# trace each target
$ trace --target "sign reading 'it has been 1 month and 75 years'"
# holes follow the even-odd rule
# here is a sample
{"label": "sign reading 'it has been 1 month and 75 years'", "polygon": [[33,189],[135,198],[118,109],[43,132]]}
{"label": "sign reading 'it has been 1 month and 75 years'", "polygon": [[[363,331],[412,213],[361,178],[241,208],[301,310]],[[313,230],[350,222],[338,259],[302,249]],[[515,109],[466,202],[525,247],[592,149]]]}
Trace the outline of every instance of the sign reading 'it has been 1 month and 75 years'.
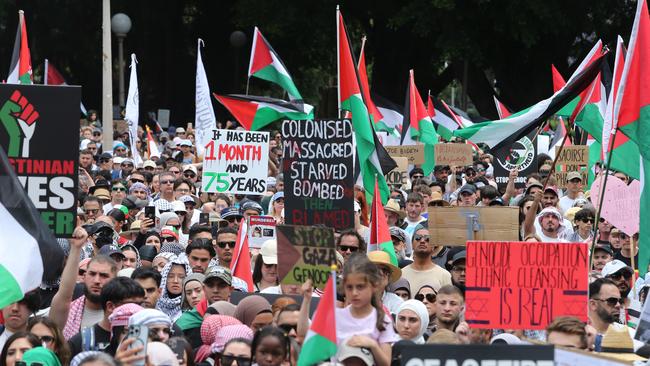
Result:
{"label": "sign reading 'it has been 1 month and 75 years'", "polygon": [[354,181],[353,162],[352,125],[349,119],[340,120],[285,120],[282,126],[283,144],[283,168],[285,188],[285,223],[296,225],[311,225],[320,224],[339,229],[354,228],[353,205]]}
{"label": "sign reading 'it has been 1 month and 75 years'", "polygon": [[239,194],[263,194],[266,190],[266,179],[268,175],[268,169],[269,133],[248,131],[215,129],[212,133],[211,140],[205,145],[205,156],[203,166],[202,189],[206,192],[213,192]]}

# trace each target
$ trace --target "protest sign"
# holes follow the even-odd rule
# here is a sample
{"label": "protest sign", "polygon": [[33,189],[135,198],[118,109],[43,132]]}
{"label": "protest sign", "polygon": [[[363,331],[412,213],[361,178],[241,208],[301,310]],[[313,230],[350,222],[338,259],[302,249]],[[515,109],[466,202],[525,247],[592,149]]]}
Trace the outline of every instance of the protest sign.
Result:
{"label": "protest sign", "polygon": [[349,119],[340,120],[285,120],[282,125],[283,145],[284,150],[283,159],[285,206],[285,223],[295,225],[310,225],[321,224],[339,229],[354,228],[353,206],[354,184],[352,125]]}
{"label": "protest sign", "polygon": [[424,163],[424,145],[400,145],[398,146],[384,146],[384,147],[391,157],[407,157],[409,164],[420,165]]}
{"label": "protest sign", "polygon": [[463,246],[469,240],[502,240],[515,241],[519,239],[518,209],[514,207],[456,207],[428,207],[428,221],[431,240],[438,245]]}
{"label": "protest sign", "polygon": [[304,283],[307,279],[311,279],[315,287],[323,289],[330,275],[331,265],[336,264],[336,252],[334,232],[331,228],[321,227],[278,225],[276,229],[278,252],[278,276],[282,284],[292,284],[299,285]]}
{"label": "protest sign", "polygon": [[466,320],[472,328],[528,329],[544,329],[557,315],[572,316],[587,322],[588,281],[588,265],[589,255],[586,243],[510,242],[489,242],[469,241],[467,245],[466,310]]}
{"label": "protest sign", "polygon": [[390,171],[385,177],[387,184],[392,185],[401,186],[407,183],[408,177],[408,158],[404,157],[396,157],[392,159],[394,159],[397,165],[397,167]]}
{"label": "protest sign", "polygon": [[3,125],[0,129],[0,144],[6,152],[18,178],[46,224],[57,237],[70,237],[76,225],[76,202],[78,190],[79,132],[79,109],[81,88],[77,86],[51,86],[0,84],[0,121]]}
{"label": "protest sign", "polygon": [[573,146],[564,146],[560,152],[560,146],[556,146],[555,150],[557,158],[556,165],[572,165],[576,166],[589,164],[589,147],[584,145],[575,145]]}
{"label": "protest sign", "polygon": [[537,155],[536,145],[534,141],[536,131],[532,131],[528,136],[525,136],[511,144],[507,144],[501,148],[493,151],[494,160],[493,164],[494,172],[494,178],[500,190],[505,188],[508,182],[510,172],[513,168],[518,170],[518,176],[515,180],[515,188],[521,188],[525,187],[526,177],[530,174],[537,171],[536,157]]}
{"label": "protest sign", "polygon": [[[604,218],[617,228],[630,236],[639,232],[640,216],[640,185],[638,180],[635,180],[629,185],[611,174],[607,179],[607,182],[600,216]],[[595,207],[600,207],[601,194],[604,177],[598,177],[593,182],[591,188],[591,199]]]}
{"label": "protest sign", "polygon": [[266,180],[268,175],[269,143],[269,133],[265,132],[213,129],[211,133],[209,142],[205,146],[205,156],[203,164],[202,186],[203,192],[211,192],[241,194],[263,194],[266,190]]}
{"label": "protest sign", "polygon": [[575,366],[579,365],[600,366],[620,366],[629,365],[629,363],[621,361],[611,357],[607,357],[607,355],[602,353],[597,353],[580,350],[573,348],[569,349],[567,348],[555,347],[554,353],[555,359],[555,366]]}
{"label": "protest sign", "polygon": [[563,188],[567,188],[567,176],[570,172],[575,171],[579,171],[581,175],[581,178],[584,185],[587,182],[589,173],[587,169],[579,166],[567,166],[563,167],[559,167],[559,169],[564,169],[566,170],[556,171],[553,174],[556,179],[558,187]]}
{"label": "protest sign", "polygon": [[529,345],[483,344],[462,345],[442,344],[435,344],[417,345],[413,344],[401,346],[401,366],[451,366],[500,365],[554,366],[554,350],[552,345]]}
{"label": "protest sign", "polygon": [[276,222],[274,217],[270,216],[249,216],[249,248],[261,248],[262,244],[266,241],[270,239],[275,239],[275,230]]}
{"label": "protest sign", "polygon": [[459,167],[472,165],[473,161],[472,156],[472,148],[469,144],[453,143],[439,143],[435,145],[435,165],[446,165]]}

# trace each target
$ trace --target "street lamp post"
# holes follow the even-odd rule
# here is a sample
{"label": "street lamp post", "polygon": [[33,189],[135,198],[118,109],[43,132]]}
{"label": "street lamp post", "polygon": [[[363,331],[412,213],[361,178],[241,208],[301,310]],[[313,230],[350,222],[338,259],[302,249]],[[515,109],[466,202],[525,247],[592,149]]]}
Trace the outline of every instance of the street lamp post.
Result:
{"label": "street lamp post", "polygon": [[118,63],[119,79],[118,83],[119,87],[119,103],[120,107],[125,106],[125,93],[124,70],[124,59],[123,42],[128,32],[130,31],[132,24],[131,20],[128,15],[121,13],[116,13],[111,19],[111,26],[112,32],[116,35],[118,42]]}

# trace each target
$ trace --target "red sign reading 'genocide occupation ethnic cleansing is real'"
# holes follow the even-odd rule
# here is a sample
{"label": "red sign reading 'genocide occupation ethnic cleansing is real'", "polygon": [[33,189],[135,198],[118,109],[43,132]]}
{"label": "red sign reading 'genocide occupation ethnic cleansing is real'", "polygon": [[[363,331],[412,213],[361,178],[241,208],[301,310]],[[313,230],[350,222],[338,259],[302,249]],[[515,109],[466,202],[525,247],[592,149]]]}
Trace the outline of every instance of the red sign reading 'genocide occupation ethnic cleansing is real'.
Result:
{"label": "red sign reading 'genocide occupation ethnic cleansing is real'", "polygon": [[574,316],[583,321],[587,321],[588,279],[588,251],[586,243],[499,242],[487,242],[467,241],[466,320],[474,328],[529,329],[543,329],[557,316]]}

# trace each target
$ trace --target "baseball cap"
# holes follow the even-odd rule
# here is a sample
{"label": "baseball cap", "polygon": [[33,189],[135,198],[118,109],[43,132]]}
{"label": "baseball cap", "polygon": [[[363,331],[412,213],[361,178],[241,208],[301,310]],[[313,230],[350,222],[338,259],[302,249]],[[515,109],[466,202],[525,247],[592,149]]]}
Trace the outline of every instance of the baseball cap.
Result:
{"label": "baseball cap", "polygon": [[191,147],[192,145],[191,141],[188,139],[184,139],[180,141],[179,145],[182,146],[187,146]]}
{"label": "baseball cap", "polygon": [[243,214],[245,211],[250,210],[256,210],[260,215],[263,211],[263,209],[261,205],[254,201],[249,201],[245,203],[240,207],[240,212]]}
{"label": "baseball cap", "polygon": [[559,197],[559,193],[558,190],[556,186],[547,186],[544,191],[544,193],[550,191],[555,194],[555,195]]}
{"label": "baseball cap", "polygon": [[277,243],[275,239],[269,239],[264,242],[261,247],[259,254],[262,255],[263,260],[264,264],[278,264],[277,253]]}
{"label": "baseball cap", "polygon": [[148,202],[140,199],[134,195],[129,195],[122,200],[122,205],[124,205],[129,210],[138,208],[139,209],[143,208],[143,207],[147,206]]}
{"label": "baseball cap", "polygon": [[106,152],[103,153],[99,155],[99,160],[106,159],[112,159],[112,155],[110,153]]}
{"label": "baseball cap", "polygon": [[188,171],[192,171],[193,173],[198,175],[198,171],[196,167],[193,165],[185,165],[183,168],[183,172]]}
{"label": "baseball cap", "polygon": [[134,165],[134,163],[133,159],[129,158],[124,158],[121,163],[122,164],[129,164]]}
{"label": "baseball cap", "polygon": [[284,192],[282,191],[280,191],[273,194],[271,201],[272,202],[274,202],[279,199],[284,199]]}
{"label": "baseball cap", "polygon": [[574,179],[580,179],[582,182],[582,177],[581,173],[576,171],[572,171],[567,174],[567,181],[570,181]]}
{"label": "baseball cap", "polygon": [[205,274],[205,278],[203,282],[206,283],[210,280],[215,278],[223,280],[227,285],[232,285],[232,276],[231,272],[227,269],[223,267],[217,266],[208,268],[207,274]]}
{"label": "baseball cap", "polygon": [[397,227],[393,226],[389,228],[390,236],[393,237],[394,237],[403,242],[406,242],[406,235],[407,235],[405,231]]}
{"label": "baseball cap", "polygon": [[178,201],[185,203],[191,203],[195,205],[196,205],[196,202],[192,196],[188,195],[184,195],[180,197],[179,196]]}
{"label": "baseball cap", "polygon": [[476,187],[473,185],[467,184],[463,186],[462,186],[459,192],[459,194],[466,193],[475,194],[476,192]]}
{"label": "baseball cap", "polygon": [[463,260],[465,260],[467,255],[466,250],[463,250],[457,253],[453,256],[451,261],[452,265],[458,261]]}
{"label": "baseball cap", "polygon": [[120,166],[125,159],[121,157],[118,156],[113,158],[113,164],[120,164]]}
{"label": "baseball cap", "polygon": [[108,189],[104,188],[96,188],[93,195],[101,199],[110,200],[111,198]]}
{"label": "baseball cap", "polygon": [[84,229],[87,231],[88,235],[93,235],[101,231],[110,230],[112,233],[113,229],[110,224],[107,223],[103,221],[97,221],[90,225],[84,226]]}
{"label": "baseball cap", "polygon": [[146,160],[143,164],[143,168],[148,168],[148,167],[156,169],[156,163],[154,161],[150,160]]}
{"label": "baseball cap", "polygon": [[623,262],[617,259],[615,259],[605,264],[601,272],[602,277],[606,277],[610,275],[614,274],[620,271],[625,271],[631,274],[632,274],[632,268],[628,266]]}
{"label": "baseball cap", "polygon": [[539,181],[532,179],[526,188],[525,194],[529,194],[531,189],[534,187],[536,187],[542,189],[544,188],[543,183],[542,185]]}
{"label": "baseball cap", "polygon": [[177,128],[176,128],[175,132],[176,134],[181,133],[187,132],[186,131],[183,127],[179,127]]}
{"label": "baseball cap", "polygon": [[101,247],[98,253],[102,255],[111,256],[115,255],[119,255],[123,258],[126,258],[118,246],[114,245],[110,244],[112,245],[105,245]]}
{"label": "baseball cap", "polygon": [[358,358],[364,363],[368,366],[371,366],[375,364],[374,358],[371,352],[368,348],[349,346],[347,343],[347,339],[339,345],[337,359],[341,362],[351,358]]}
{"label": "baseball cap", "polygon": [[238,220],[242,218],[243,217],[241,213],[240,214],[240,210],[234,207],[225,207],[221,212],[221,218],[223,219],[234,218]]}
{"label": "baseball cap", "polygon": [[182,201],[176,200],[171,203],[172,207],[172,211],[177,212],[187,212],[185,205]]}
{"label": "baseball cap", "polygon": [[596,244],[594,247],[594,253],[596,250],[600,250],[604,251],[613,256],[614,254],[611,245],[607,244]]}

